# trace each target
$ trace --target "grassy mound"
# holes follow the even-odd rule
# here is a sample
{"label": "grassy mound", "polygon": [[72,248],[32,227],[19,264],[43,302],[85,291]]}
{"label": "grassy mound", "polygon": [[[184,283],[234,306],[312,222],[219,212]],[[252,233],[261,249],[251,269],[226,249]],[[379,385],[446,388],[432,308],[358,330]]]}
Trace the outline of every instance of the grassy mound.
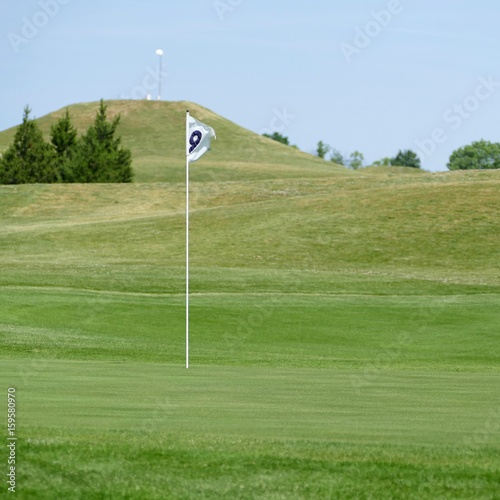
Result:
{"label": "grassy mound", "polygon": [[[216,131],[218,139],[212,142],[212,152],[204,158],[202,166],[192,166],[192,177],[193,181],[226,181],[333,176],[349,173],[347,169],[322,160],[254,133],[237,125],[205,108],[193,103],[185,102],[132,101],[107,101],[109,118],[119,114],[123,117],[119,131],[122,136],[124,145],[132,150],[135,182],[182,182],[185,178],[185,117],[187,108],[195,118],[210,124]],[[93,122],[99,103],[75,104],[68,107],[74,126],[83,133]],[[47,139],[50,134],[50,128],[65,112],[65,108],[37,120]],[[0,133],[0,151],[6,149],[11,142],[15,132],[13,128]]]}

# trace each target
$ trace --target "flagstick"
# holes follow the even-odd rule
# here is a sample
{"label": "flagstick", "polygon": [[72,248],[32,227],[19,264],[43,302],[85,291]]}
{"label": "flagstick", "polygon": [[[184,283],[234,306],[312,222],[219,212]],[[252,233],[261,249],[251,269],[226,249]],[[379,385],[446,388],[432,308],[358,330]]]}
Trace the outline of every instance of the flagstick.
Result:
{"label": "flagstick", "polygon": [[[186,369],[189,369],[189,160],[188,153],[186,150]],[[186,144],[189,138],[189,111],[187,111],[186,118]]]}
{"label": "flagstick", "polygon": [[[189,368],[189,164],[200,158],[210,148],[210,139],[215,137],[215,131],[209,126],[190,117],[189,110],[186,113],[186,368]],[[191,125],[194,128],[191,130]]]}

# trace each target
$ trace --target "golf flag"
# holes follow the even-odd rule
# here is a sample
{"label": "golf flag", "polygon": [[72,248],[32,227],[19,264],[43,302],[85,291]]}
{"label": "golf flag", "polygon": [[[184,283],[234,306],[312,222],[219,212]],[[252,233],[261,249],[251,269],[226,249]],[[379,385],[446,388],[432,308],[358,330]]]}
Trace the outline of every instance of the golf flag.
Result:
{"label": "golf flag", "polygon": [[210,149],[210,143],[212,138],[216,138],[215,131],[209,126],[201,122],[190,116],[189,111],[187,111],[186,116],[186,368],[189,368],[189,167],[190,163],[197,161],[202,156]]}
{"label": "golf flag", "polygon": [[189,163],[192,163],[196,161],[210,149],[210,143],[212,138],[217,138],[213,128],[191,117],[188,112],[187,117],[187,127],[188,131],[186,139],[186,153]]}

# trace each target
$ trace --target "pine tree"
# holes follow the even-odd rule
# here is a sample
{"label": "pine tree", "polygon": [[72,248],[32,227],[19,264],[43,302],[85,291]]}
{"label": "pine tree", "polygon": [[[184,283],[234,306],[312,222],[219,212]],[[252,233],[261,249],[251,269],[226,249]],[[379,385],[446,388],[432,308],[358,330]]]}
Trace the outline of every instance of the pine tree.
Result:
{"label": "pine tree", "polygon": [[76,145],[77,139],[77,132],[71,121],[68,109],[66,109],[64,116],[61,117],[56,124],[51,127],[51,142],[59,155],[67,154]]}
{"label": "pine tree", "polygon": [[43,135],[35,121],[31,120],[29,116],[32,111],[27,105],[24,109],[23,122],[17,129],[13,142],[4,153],[0,161],[0,184],[48,183],[56,182],[59,180],[56,167],[55,156],[53,148],[44,140]]}
{"label": "pine tree", "polygon": [[102,99],[94,123],[79,140],[76,149],[73,164],[74,182],[110,182],[115,183],[132,181],[133,174],[131,166],[131,151],[121,147],[121,137],[114,138],[120,121],[120,116],[115,117],[111,122],[107,120],[107,108]]}
{"label": "pine tree", "polygon": [[65,114],[60,118],[56,124],[51,127],[51,142],[54,147],[57,154],[57,168],[62,182],[71,182],[74,180],[73,167],[73,158],[77,142],[77,132],[72,123],[67,108]]}

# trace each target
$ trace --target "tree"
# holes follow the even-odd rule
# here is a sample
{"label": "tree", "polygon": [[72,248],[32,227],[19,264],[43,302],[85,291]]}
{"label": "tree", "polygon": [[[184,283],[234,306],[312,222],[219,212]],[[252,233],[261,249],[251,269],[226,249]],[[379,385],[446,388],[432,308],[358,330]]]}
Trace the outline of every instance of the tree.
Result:
{"label": "tree", "polygon": [[352,169],[356,170],[362,167],[363,165],[364,160],[364,156],[361,152],[356,151],[350,154],[349,165]]}
{"label": "tree", "polygon": [[318,157],[324,159],[326,155],[331,149],[331,147],[320,140],[317,145],[316,153]]}
{"label": "tree", "polygon": [[290,145],[288,137],[284,136],[278,132],[274,132],[273,134],[264,133],[263,136],[264,136],[271,139],[281,143],[289,146]]}
{"label": "tree", "polygon": [[345,161],[342,155],[338,150],[332,148],[331,153],[330,161],[337,164],[341,165],[345,165]]}
{"label": "tree", "polygon": [[72,123],[70,117],[69,112],[66,108],[65,114],[51,128],[51,142],[57,154],[57,166],[62,182],[72,182],[74,178],[73,171],[73,159],[77,143],[77,132]]}
{"label": "tree", "polygon": [[461,148],[453,152],[447,165],[449,170],[485,169],[500,169],[500,143],[494,143],[484,140],[480,140]]}
{"label": "tree", "polygon": [[53,148],[44,140],[43,135],[36,122],[30,118],[31,109],[27,106],[25,106],[22,124],[17,128],[13,142],[5,152],[0,160],[0,184],[48,183],[59,181],[55,159],[55,154]]}
{"label": "tree", "polygon": [[391,166],[392,164],[392,159],[388,157],[385,157],[380,160],[373,162],[373,166]]}
{"label": "tree", "polygon": [[120,115],[116,116],[111,122],[107,120],[107,108],[102,99],[94,123],[80,139],[77,144],[75,151],[73,165],[74,182],[131,182],[133,175],[131,164],[131,151],[121,147],[121,137],[114,138],[120,121]]}
{"label": "tree", "polygon": [[37,123],[29,118],[31,110],[28,106],[24,110],[23,122],[17,129],[13,142],[0,158],[0,183],[7,184],[69,182],[131,182],[133,175],[130,150],[121,147],[121,138],[115,136],[120,120],[120,115],[108,122],[107,115],[107,107],[101,99],[100,107],[97,113],[94,123],[83,137],[77,139],[77,132],[71,122],[68,110],[51,128],[51,144],[45,142]]}
{"label": "tree", "polygon": [[391,160],[391,165],[396,166],[410,167],[417,168],[421,168],[421,161],[417,154],[410,150],[404,150],[406,151],[399,150],[398,154],[393,158]]}
{"label": "tree", "polygon": [[65,114],[51,128],[51,142],[59,155],[63,155],[67,154],[76,146],[77,140],[77,132],[71,121],[68,109],[66,109]]}

